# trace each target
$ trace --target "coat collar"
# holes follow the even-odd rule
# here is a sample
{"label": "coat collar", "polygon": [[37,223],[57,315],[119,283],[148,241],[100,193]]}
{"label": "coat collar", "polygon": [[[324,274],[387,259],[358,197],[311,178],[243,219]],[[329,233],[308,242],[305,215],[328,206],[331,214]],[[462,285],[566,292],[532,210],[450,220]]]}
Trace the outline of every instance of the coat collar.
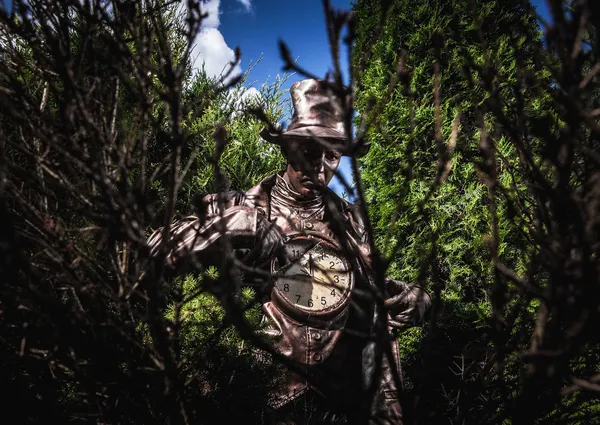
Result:
{"label": "coat collar", "polygon": [[[245,195],[245,205],[256,207],[268,210],[268,206],[270,198],[271,191],[276,182],[277,175],[282,176],[283,172],[269,176],[247,191]],[[327,187],[327,193],[325,197],[334,202],[339,211],[345,214],[353,212],[354,208],[350,203],[341,198],[337,194]]]}
{"label": "coat collar", "polygon": [[[323,200],[327,202],[332,202],[336,208],[336,210],[341,212],[341,217],[346,227],[353,230],[360,241],[364,242],[365,234],[365,230],[363,226],[363,221],[354,205],[341,198],[334,192],[328,188]],[[264,179],[260,183],[248,190],[245,194],[243,203],[248,206],[256,208],[262,211],[265,215],[270,216],[270,194],[272,189],[275,184],[277,175],[275,174]],[[284,174],[281,171],[279,175]]]}

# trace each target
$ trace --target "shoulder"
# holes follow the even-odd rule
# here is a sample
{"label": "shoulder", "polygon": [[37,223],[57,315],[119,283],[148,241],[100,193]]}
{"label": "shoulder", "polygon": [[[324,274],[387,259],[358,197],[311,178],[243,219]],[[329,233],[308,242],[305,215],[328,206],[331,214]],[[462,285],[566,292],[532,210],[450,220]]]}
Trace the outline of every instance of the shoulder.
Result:
{"label": "shoulder", "polygon": [[366,238],[365,221],[358,206],[340,197],[332,191],[330,191],[330,198],[336,204],[337,208],[342,214],[359,241],[366,242]]}
{"label": "shoulder", "polygon": [[226,210],[232,207],[240,205],[243,201],[244,197],[244,191],[229,191],[227,192],[216,193],[205,195],[202,199],[202,205],[204,214],[207,216],[217,215],[220,209]]}
{"label": "shoulder", "polygon": [[364,229],[365,221],[363,216],[358,206],[343,199],[340,199],[343,205],[343,210],[347,216],[353,220],[357,225]]}
{"label": "shoulder", "polygon": [[220,209],[226,210],[232,207],[244,205],[253,208],[257,208],[266,211],[268,202],[268,195],[275,181],[275,175],[268,177],[253,187],[246,191],[232,191],[209,194],[202,198],[205,209],[206,216],[217,215]]}
{"label": "shoulder", "polygon": [[243,201],[245,205],[256,208],[267,214],[268,209],[269,199],[269,195],[274,184],[276,180],[276,175],[271,175],[250,189],[245,193],[244,201]]}

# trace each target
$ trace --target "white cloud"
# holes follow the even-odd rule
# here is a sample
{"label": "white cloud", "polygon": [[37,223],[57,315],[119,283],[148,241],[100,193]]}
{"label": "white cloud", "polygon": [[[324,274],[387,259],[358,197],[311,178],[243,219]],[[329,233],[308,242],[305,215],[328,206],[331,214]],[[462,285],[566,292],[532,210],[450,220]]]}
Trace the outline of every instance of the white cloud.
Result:
{"label": "white cloud", "polygon": [[203,14],[208,13],[208,15],[202,22],[202,29],[211,28],[218,28],[220,21],[219,16],[220,0],[209,0],[207,1],[201,1],[201,10]]}
{"label": "white cloud", "polygon": [[[201,6],[202,13],[209,13],[202,23],[202,27],[194,42],[192,57],[194,58],[193,69],[201,69],[203,65],[206,72],[209,77],[216,77],[229,71],[230,67],[230,62],[234,61],[235,55],[234,50],[230,48],[227,44],[218,28],[220,24],[220,0],[203,0]],[[237,76],[242,73],[241,66],[237,64],[230,75],[229,79]],[[244,0],[249,6],[251,0]]]}
{"label": "white cloud", "polygon": [[240,96],[235,103],[235,111],[234,115],[236,115],[247,109],[250,106],[259,106],[261,103],[262,97],[258,89],[254,87],[245,88],[243,87]]}
{"label": "white cloud", "polygon": [[[206,72],[209,77],[214,77],[226,73],[230,67],[229,63],[233,61],[235,57],[234,50],[229,47],[225,41],[222,34],[215,28],[204,28],[197,36],[194,45],[194,52],[196,55],[194,62],[194,69],[201,69],[203,64]],[[239,75],[242,71],[239,63],[235,65],[233,72],[229,75],[232,77]]]}
{"label": "white cloud", "polygon": [[247,111],[251,107],[258,107],[262,106],[264,100],[259,90],[253,87],[246,87],[243,86],[239,87],[235,87],[230,89],[224,102],[223,105],[224,110],[231,112],[232,119]]}
{"label": "white cloud", "polygon": [[250,102],[253,98],[257,98],[257,96],[260,100],[260,94],[259,90],[254,87],[250,87],[250,88],[245,89],[241,97],[241,101],[244,102]]}
{"label": "white cloud", "polygon": [[238,2],[239,2],[245,7],[246,11],[250,11],[251,7],[251,0],[238,0]]}

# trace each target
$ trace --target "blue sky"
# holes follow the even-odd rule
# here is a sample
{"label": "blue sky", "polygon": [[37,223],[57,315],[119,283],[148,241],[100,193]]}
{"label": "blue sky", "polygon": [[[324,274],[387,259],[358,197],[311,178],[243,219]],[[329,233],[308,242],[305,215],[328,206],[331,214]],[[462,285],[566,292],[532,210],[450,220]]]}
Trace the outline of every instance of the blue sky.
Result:
{"label": "blue sky", "polygon": [[[287,43],[293,56],[303,68],[322,78],[332,67],[331,56],[329,52],[322,0],[305,0],[301,1],[283,0],[203,0],[209,17],[205,22],[204,28],[196,39],[196,66],[201,66],[203,62],[208,73],[219,74],[226,63],[233,58],[233,49],[238,45],[242,52],[242,59],[237,73],[247,69],[250,62],[254,62],[262,56],[262,60],[254,69],[249,77],[248,83],[255,83],[257,88],[266,81],[273,81],[276,75],[282,72],[283,63],[279,55],[278,41],[282,40]],[[544,19],[548,20],[548,11],[545,0],[532,0],[538,11]],[[331,5],[336,8],[348,10],[351,6],[351,0],[331,0]],[[344,158],[339,170],[349,182],[351,178],[348,158]],[[341,194],[342,187],[335,178],[331,185],[332,189]],[[302,76],[296,75],[288,79],[287,88]],[[346,57],[343,53],[342,69],[347,69]],[[10,8],[10,0],[0,0]]]}

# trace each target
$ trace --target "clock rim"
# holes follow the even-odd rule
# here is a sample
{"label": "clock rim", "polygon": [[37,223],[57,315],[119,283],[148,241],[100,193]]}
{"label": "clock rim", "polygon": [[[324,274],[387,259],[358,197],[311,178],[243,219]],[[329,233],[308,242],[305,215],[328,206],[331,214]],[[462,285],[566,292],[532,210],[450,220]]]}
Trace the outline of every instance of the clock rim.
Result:
{"label": "clock rim", "polygon": [[[352,270],[350,261],[339,254],[338,257],[347,265],[349,283],[346,290],[339,301],[334,305],[318,310],[311,310],[295,303],[283,294],[283,292],[275,283],[277,279],[273,282],[272,297],[273,301],[287,313],[298,318],[303,318],[312,317],[322,319],[327,319],[335,317],[348,308],[349,302],[354,286],[354,273]],[[337,242],[323,236],[324,235],[313,233],[298,233],[287,237],[284,246],[298,239],[317,239],[335,249],[341,248]],[[274,268],[276,259],[272,259],[270,268],[271,272],[274,276],[277,272]]]}

